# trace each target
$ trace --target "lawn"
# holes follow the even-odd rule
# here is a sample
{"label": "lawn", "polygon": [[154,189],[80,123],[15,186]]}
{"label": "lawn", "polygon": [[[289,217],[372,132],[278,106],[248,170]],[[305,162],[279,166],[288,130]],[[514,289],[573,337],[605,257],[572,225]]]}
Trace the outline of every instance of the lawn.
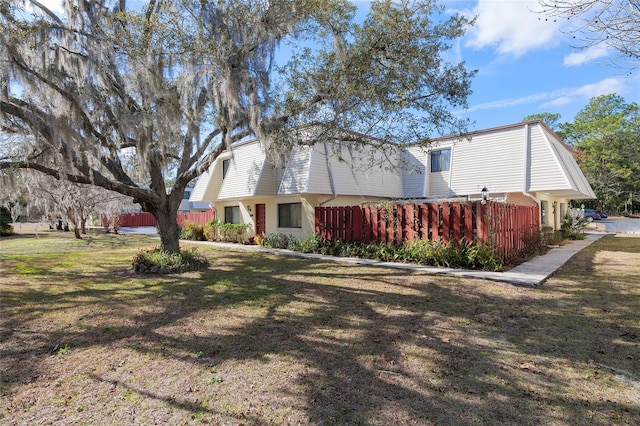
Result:
{"label": "lawn", "polygon": [[131,259],[140,248],[153,248],[159,241],[149,236],[93,235],[80,242],[67,233],[47,232],[0,239],[0,423],[10,425],[68,424],[89,425],[259,425],[310,424],[415,425],[446,424],[591,425],[638,424],[640,408],[640,238],[606,237],[592,244],[541,287],[533,289],[492,282],[257,253],[197,246],[211,260],[209,270],[168,276],[136,276],[130,270]]}

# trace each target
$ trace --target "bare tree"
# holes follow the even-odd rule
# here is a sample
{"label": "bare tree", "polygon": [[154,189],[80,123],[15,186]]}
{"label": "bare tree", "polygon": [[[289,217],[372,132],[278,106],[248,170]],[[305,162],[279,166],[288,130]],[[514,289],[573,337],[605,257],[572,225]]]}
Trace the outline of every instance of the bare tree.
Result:
{"label": "bare tree", "polygon": [[585,49],[597,46],[602,46],[615,50],[619,55],[613,60],[618,64],[629,64],[633,67],[640,65],[640,2],[636,0],[539,0],[543,13],[551,17],[564,19],[578,23],[570,31],[578,36],[583,42],[581,48]]}
{"label": "bare tree", "polygon": [[59,215],[72,223],[75,237],[81,239],[81,235],[86,233],[86,223],[92,214],[98,215],[105,214],[111,216],[116,209],[118,214],[124,209],[132,206],[131,199],[118,193],[95,186],[75,183],[64,180],[57,180],[48,175],[34,172],[27,172],[22,174],[29,196],[35,206],[39,207],[47,214],[54,217]]}
{"label": "bare tree", "polygon": [[[470,22],[461,15],[446,15],[434,1],[374,1],[364,22],[355,23],[355,6],[343,0],[231,0],[214,2],[201,0],[153,0],[128,6],[126,0],[64,0],[64,14],[51,11],[35,0],[0,0],[0,123],[3,133],[22,136],[19,152],[0,153],[0,169],[29,168],[69,182],[95,185],[131,197],[157,219],[162,250],[179,251],[179,229],[175,216],[186,184],[209,168],[217,156],[234,142],[252,134],[281,152],[292,142],[287,129],[311,120],[331,126],[337,126],[403,141],[410,137],[424,137],[434,131],[463,131],[466,124],[449,112],[455,107],[465,106],[472,75],[462,64],[450,64],[442,59],[452,40],[462,35]],[[278,48],[301,42],[305,48],[294,49],[284,64],[275,62]],[[166,186],[167,178],[174,178],[172,187]]]}

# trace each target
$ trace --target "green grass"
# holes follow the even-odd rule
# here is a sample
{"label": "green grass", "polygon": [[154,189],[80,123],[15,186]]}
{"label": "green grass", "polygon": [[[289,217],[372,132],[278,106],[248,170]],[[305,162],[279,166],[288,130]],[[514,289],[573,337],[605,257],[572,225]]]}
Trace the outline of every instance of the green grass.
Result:
{"label": "green grass", "polygon": [[37,238],[27,235],[0,239],[0,423],[17,424],[222,424],[269,425],[292,424],[523,424],[589,425],[636,424],[640,414],[640,285],[640,238],[605,238],[595,242],[537,290],[492,282],[441,276],[198,246],[211,263],[207,270],[167,276],[141,276],[131,273],[131,261],[138,250],[153,248],[159,242],[152,237],[93,235],[90,241],[76,241],[68,234],[51,232]]}

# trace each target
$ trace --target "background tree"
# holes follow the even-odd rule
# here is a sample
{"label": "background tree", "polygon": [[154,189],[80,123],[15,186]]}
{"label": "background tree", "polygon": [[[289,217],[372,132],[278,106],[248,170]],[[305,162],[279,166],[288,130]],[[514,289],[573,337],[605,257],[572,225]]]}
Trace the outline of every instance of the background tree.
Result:
{"label": "background tree", "polygon": [[593,97],[589,102],[577,115],[570,125],[571,131],[570,138],[574,141],[573,145],[578,163],[589,181],[603,207],[619,210],[626,210],[630,200],[637,199],[640,195],[640,109],[636,103],[627,104],[623,98],[614,94]]}
{"label": "background tree", "polygon": [[562,114],[556,113],[542,112],[544,113],[537,113],[529,115],[523,118],[522,121],[523,122],[535,120],[542,120],[549,128],[555,132],[559,130],[561,115]]}
{"label": "background tree", "polygon": [[613,62],[636,67],[640,64],[640,3],[635,0],[628,1],[614,0],[539,0],[543,13],[551,17],[566,19],[571,23],[576,22],[578,23],[568,31],[575,33],[583,42],[580,48],[585,49],[597,47],[615,50],[618,54]]}
{"label": "background tree", "polygon": [[[288,129],[311,120],[327,125],[323,129],[339,127],[401,141],[437,133],[464,131],[466,125],[448,111],[466,105],[472,74],[461,64],[449,64],[441,58],[453,39],[461,36],[470,23],[464,16],[447,14],[433,1],[374,1],[363,23],[355,23],[355,7],[347,1],[335,0],[149,1],[128,6],[126,0],[64,1],[65,13],[57,14],[35,1],[0,0],[0,121],[3,132],[22,136],[19,152],[0,153],[0,169],[30,168],[68,182],[94,185],[129,196],[157,218],[162,250],[179,251],[179,228],[175,217],[186,184],[206,170],[225,147],[252,134],[281,152],[292,142]],[[295,42],[300,45],[281,67],[275,62],[279,47]],[[333,138],[337,133],[321,132],[311,138]],[[167,177],[175,178],[172,188],[165,184]]]}
{"label": "background tree", "polygon": [[28,193],[33,205],[40,208],[48,217],[59,217],[72,223],[75,237],[81,239],[83,234],[86,234],[86,224],[92,215],[98,218],[102,215],[109,216],[113,215],[113,210],[117,209],[118,216],[123,209],[134,208],[131,198],[122,195],[116,192],[106,190],[100,187],[75,183],[64,180],[59,181],[48,175],[32,171],[28,171],[22,174],[27,188]]}

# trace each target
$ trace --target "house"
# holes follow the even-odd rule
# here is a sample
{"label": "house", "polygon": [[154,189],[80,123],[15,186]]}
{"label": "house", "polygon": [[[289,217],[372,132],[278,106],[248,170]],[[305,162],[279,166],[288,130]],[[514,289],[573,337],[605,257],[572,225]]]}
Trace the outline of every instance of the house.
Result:
{"label": "house", "polygon": [[540,205],[542,225],[558,229],[572,199],[596,198],[593,191],[575,161],[569,148],[541,121],[532,121],[478,131],[466,135],[431,140],[429,144],[417,143],[402,146],[349,132],[340,133],[358,139],[358,143],[344,143],[345,137],[336,138],[344,142],[316,142],[311,126],[303,139],[309,144],[294,144],[279,161],[258,138],[238,143],[221,154],[199,179],[191,194],[190,202],[207,202],[215,205],[219,219],[228,222],[250,224],[250,235],[280,232],[303,238],[314,233],[315,206],[342,206],[393,200],[480,200],[482,188],[488,189],[491,199],[515,204]]}
{"label": "house", "polygon": [[208,211],[211,207],[209,202],[198,202],[190,201],[191,192],[192,192],[195,186],[193,183],[189,183],[184,191],[183,196],[178,209],[178,212],[189,212]]}

